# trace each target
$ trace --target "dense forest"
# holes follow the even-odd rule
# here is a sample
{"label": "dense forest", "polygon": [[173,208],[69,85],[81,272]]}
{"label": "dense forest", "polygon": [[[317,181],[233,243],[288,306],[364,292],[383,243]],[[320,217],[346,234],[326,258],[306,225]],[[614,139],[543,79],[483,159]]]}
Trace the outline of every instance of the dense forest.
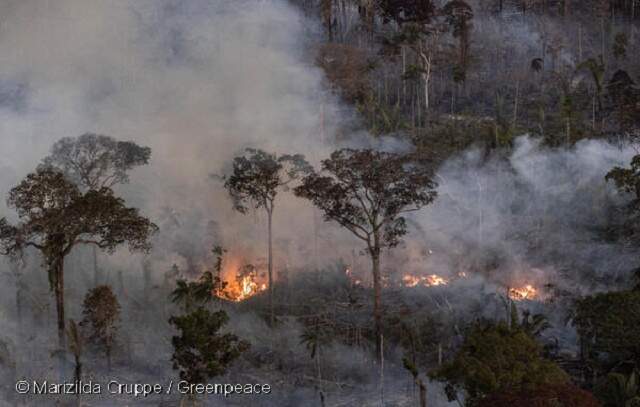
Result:
{"label": "dense forest", "polygon": [[0,3],[0,316],[0,406],[286,406],[637,407],[640,401],[640,0],[298,0],[55,2],[26,1]]}

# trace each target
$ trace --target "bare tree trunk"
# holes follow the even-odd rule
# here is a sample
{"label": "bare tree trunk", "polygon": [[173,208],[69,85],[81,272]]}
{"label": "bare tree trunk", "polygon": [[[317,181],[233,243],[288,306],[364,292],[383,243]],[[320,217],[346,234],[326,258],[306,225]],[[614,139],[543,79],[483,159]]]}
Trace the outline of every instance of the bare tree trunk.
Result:
{"label": "bare tree trunk", "polygon": [[381,332],[380,335],[380,356],[379,354],[380,360],[380,394],[381,406],[384,406],[384,357],[383,340],[383,336]]}
{"label": "bare tree trunk", "polygon": [[378,232],[376,232],[374,238],[374,243],[370,250],[372,261],[372,268],[374,292],[374,332],[376,344],[376,354],[380,362],[382,361],[382,320],[381,297],[381,282],[380,259],[380,248]]}
{"label": "bare tree trunk", "polygon": [[580,24],[578,28],[578,39],[579,49],[578,53],[579,57],[578,58],[579,62],[582,62],[583,60],[583,55],[582,36],[583,36],[582,31],[582,25]]}
{"label": "bare tree trunk", "polygon": [[55,281],[53,288],[56,303],[57,321],[58,344],[57,355],[59,380],[64,380],[66,367],[65,361],[66,345],[65,315],[64,306],[64,256],[61,256],[53,261],[51,272]]}
{"label": "bare tree trunk", "polygon": [[430,56],[426,55],[424,52],[420,52],[420,58],[421,58],[424,71],[422,74],[422,78],[424,83],[424,89],[425,111],[425,122],[428,118],[430,105],[430,97],[429,90],[431,75],[431,71],[432,65]]}
{"label": "bare tree trunk", "polygon": [[92,251],[94,274],[94,287],[96,287],[100,285],[100,273],[98,265],[97,253],[97,249],[96,247],[92,245]]}
{"label": "bare tree trunk", "polygon": [[16,307],[17,329],[17,337],[20,342],[21,340],[23,316],[22,308],[23,300],[23,292],[22,273],[23,263],[16,262],[12,264],[14,274],[16,294],[15,295]]}
{"label": "bare tree trunk", "polygon": [[427,405],[426,390],[426,386],[423,381],[418,379],[419,394],[420,406],[421,407],[426,407]]}
{"label": "bare tree trunk", "polygon": [[273,270],[273,260],[272,237],[272,224],[273,206],[267,209],[268,215],[268,273],[269,295],[269,321],[271,326],[273,327],[275,323],[274,303]]}
{"label": "bare tree trunk", "polygon": [[605,61],[605,47],[606,49],[605,42],[605,29],[604,16],[602,16],[600,20],[601,30],[601,54],[603,62]]}
{"label": "bare tree trunk", "polygon": [[592,100],[592,128],[595,132],[596,124],[596,98],[594,93],[594,96]]}
{"label": "bare tree trunk", "polygon": [[76,354],[75,359],[74,378],[76,382],[80,381],[82,377],[82,363],[80,357]]}
{"label": "bare tree trunk", "polygon": [[54,287],[54,293],[56,301],[57,320],[58,338],[59,349],[63,352],[66,348],[65,327],[64,295],[64,279],[63,277],[64,257],[56,260],[53,266],[55,275],[56,283]]}
{"label": "bare tree trunk", "polygon": [[[404,79],[405,73],[406,75],[406,53],[405,46],[401,44],[402,64],[402,76]],[[405,102],[407,97],[406,80],[402,80],[403,96],[403,102]]]}
{"label": "bare tree trunk", "polygon": [[517,125],[518,108],[519,96],[519,79],[516,83],[515,95],[514,108],[513,123],[514,129]]}

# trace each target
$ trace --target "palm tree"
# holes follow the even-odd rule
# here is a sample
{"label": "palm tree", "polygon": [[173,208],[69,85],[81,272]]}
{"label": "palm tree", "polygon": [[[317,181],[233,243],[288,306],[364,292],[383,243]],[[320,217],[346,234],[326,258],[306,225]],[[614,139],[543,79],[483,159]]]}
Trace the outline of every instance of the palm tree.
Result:
{"label": "palm tree", "polygon": [[320,397],[322,406],[324,406],[324,394],[322,390],[321,383],[322,378],[321,373],[321,366],[320,351],[321,347],[329,342],[330,338],[325,331],[322,330],[319,318],[317,318],[315,324],[311,327],[307,327],[300,336],[300,343],[305,345],[310,354],[311,359],[314,359],[316,366],[317,378],[318,382],[317,387]]}
{"label": "palm tree", "polygon": [[551,326],[546,317],[542,314],[537,314],[531,315],[530,310],[524,310],[522,313],[522,319],[520,324],[520,328],[531,337],[539,337],[542,333],[544,331],[550,328]]}
{"label": "palm tree", "polygon": [[618,407],[634,407],[640,405],[640,376],[638,371],[634,371],[628,376],[621,373],[610,373],[607,377],[604,392],[604,397],[606,401],[606,405]]}
{"label": "palm tree", "polygon": [[173,303],[182,304],[186,313],[188,313],[193,309],[195,305],[204,305],[213,301],[215,292],[224,288],[224,284],[221,282],[220,278],[210,271],[205,271],[198,280],[189,282],[184,279],[178,279],[176,282],[176,287],[169,296]]}

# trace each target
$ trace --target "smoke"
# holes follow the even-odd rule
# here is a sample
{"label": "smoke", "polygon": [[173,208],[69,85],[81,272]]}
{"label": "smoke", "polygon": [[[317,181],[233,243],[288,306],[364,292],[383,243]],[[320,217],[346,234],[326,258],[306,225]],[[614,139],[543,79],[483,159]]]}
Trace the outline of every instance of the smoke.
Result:
{"label": "smoke", "polygon": [[435,203],[415,218],[426,236],[427,245],[433,251],[432,262],[434,268],[443,267],[451,273],[462,271],[480,271],[507,286],[530,279],[534,282],[559,284],[575,293],[591,291],[628,283],[629,272],[637,262],[633,260],[631,250],[618,242],[606,241],[605,229],[616,222],[616,212],[629,199],[619,194],[614,185],[605,181],[605,174],[615,166],[626,166],[635,151],[629,147],[620,147],[601,141],[582,141],[567,149],[545,148],[537,141],[525,136],[517,139],[513,151],[506,157],[494,156],[486,160],[479,150],[467,151],[445,163],[438,171],[439,197]]}
{"label": "smoke", "polygon": [[[205,240],[202,223],[224,220],[216,240],[262,242],[265,226],[259,212],[248,218],[234,213],[219,182],[208,175],[221,173],[233,156],[249,146],[279,153],[301,152],[314,161],[326,155],[340,108],[324,91],[322,75],[308,54],[317,34],[315,22],[306,19],[284,1],[185,2],[173,1],[143,1],[94,4],[71,0],[42,4],[28,1],[4,2],[1,12],[4,17],[0,33],[0,98],[0,169],[0,192],[4,193],[28,172],[33,170],[55,140],[88,132],[102,133],[152,147],[152,164],[133,172],[130,185],[119,187],[119,193],[162,226],[172,212],[180,223],[160,238],[170,241],[177,240],[208,248],[214,237]],[[303,215],[276,236],[290,240],[310,230],[311,209],[289,198],[275,211],[276,226],[282,214],[295,212]]]}
{"label": "smoke", "polygon": [[[100,257],[100,268],[113,271],[104,279],[116,287],[127,304],[123,331],[132,336],[128,353],[137,378],[171,374],[167,295],[161,286],[164,273],[175,263],[183,270],[209,260],[211,244],[223,244],[253,258],[264,256],[266,220],[259,211],[244,217],[233,212],[223,189],[209,174],[220,174],[233,156],[248,146],[281,153],[300,152],[316,163],[337,146],[380,148],[389,151],[409,151],[409,144],[394,138],[373,139],[363,132],[334,144],[334,133],[345,119],[343,106],[328,96],[321,71],[312,65],[310,57],[318,27],[283,1],[236,0],[232,2],[149,0],[98,2],[71,0],[44,2],[17,0],[0,3],[0,192],[2,196],[45,157],[53,141],[94,131],[152,147],[152,164],[134,171],[130,183],[116,191],[162,227],[150,257],[151,287],[142,287],[141,258],[121,251],[111,258]],[[521,137],[510,155],[486,158],[479,150],[468,150],[444,163],[437,173],[439,199],[410,220],[413,227],[404,247],[387,256],[386,270],[457,276],[460,271],[471,274],[458,292],[461,304],[472,287],[490,282],[499,287],[528,283],[539,286],[549,283],[578,294],[623,284],[635,262],[626,247],[602,239],[599,231],[610,223],[613,210],[625,201],[603,178],[610,167],[627,164],[634,151],[597,141],[584,141],[569,149],[546,149],[528,137]],[[16,287],[23,287],[25,309],[34,310],[23,322],[27,337],[20,352],[10,349],[22,374],[50,374],[54,310],[38,258],[31,255],[21,281],[4,264],[0,314],[0,332],[16,333],[19,328],[15,311]],[[316,268],[320,262],[342,256],[350,263],[367,263],[350,250],[358,247],[345,231],[326,223],[305,203],[288,195],[279,201],[274,218],[278,265]],[[267,362],[312,372],[314,368],[299,340],[300,328],[294,324],[272,332],[250,313],[234,315],[234,330],[273,358]],[[357,405],[377,398],[376,375],[358,361],[370,353],[336,346],[327,349],[328,362],[342,379],[362,375],[363,389],[349,389]],[[93,283],[88,253],[74,253],[68,260],[68,315],[79,317],[82,296]],[[406,388],[407,373],[390,366],[390,392]],[[317,394],[309,388],[292,389],[287,405],[300,405]],[[430,401],[445,405],[436,389],[429,388]],[[145,289],[150,289],[149,304],[140,300]]]}

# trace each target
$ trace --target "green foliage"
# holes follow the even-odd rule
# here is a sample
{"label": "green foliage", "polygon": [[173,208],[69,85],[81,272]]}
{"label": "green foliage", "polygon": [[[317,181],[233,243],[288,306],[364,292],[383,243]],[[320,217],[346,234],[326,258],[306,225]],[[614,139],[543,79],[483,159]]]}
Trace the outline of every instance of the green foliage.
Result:
{"label": "green foliage", "polygon": [[83,304],[83,320],[80,325],[87,328],[89,332],[89,342],[100,347],[104,350],[108,362],[110,367],[111,355],[115,341],[117,330],[117,325],[120,315],[120,305],[110,286],[103,285],[94,288],[89,291],[85,297]]}
{"label": "green foliage", "polygon": [[604,59],[601,55],[598,59],[594,58],[590,58],[584,61],[577,66],[577,70],[583,69],[587,69],[591,75],[593,82],[595,86],[598,97],[602,94],[605,69]]}
{"label": "green foliage", "polygon": [[543,332],[551,327],[551,326],[546,317],[542,314],[531,314],[529,310],[522,311],[522,318],[519,327],[521,329],[531,337],[536,338],[540,336]]}
{"label": "green foliage", "polygon": [[613,44],[612,49],[613,54],[616,59],[625,59],[626,55],[628,43],[628,37],[625,32],[620,32],[615,35]]}
{"label": "green foliage", "polygon": [[[50,169],[40,169],[30,174],[17,186],[9,192],[8,205],[15,209],[21,221],[17,226],[10,226],[5,220],[0,221],[0,245],[5,253],[14,254],[28,247],[34,247],[42,252],[51,275],[53,265],[68,254],[75,245],[82,243],[93,244],[104,250],[112,252],[123,243],[128,242],[130,249],[144,251],[150,249],[149,238],[157,230],[156,226],[147,219],[139,215],[137,209],[126,207],[122,199],[114,196],[110,189],[104,188],[83,193],[60,172]],[[54,286],[56,274],[50,276]]]}
{"label": "green foliage", "polygon": [[410,314],[405,317],[401,315],[389,315],[385,322],[385,336],[390,342],[400,344],[404,350],[405,355],[414,363],[420,366],[427,366],[437,362],[438,358],[438,348],[440,344],[449,342],[452,338],[454,334],[453,324],[443,314],[433,313],[421,313],[417,315]]}
{"label": "green foliage", "polygon": [[615,167],[606,175],[606,180],[613,180],[618,189],[624,192],[634,194],[635,198],[632,205],[637,209],[639,208],[640,198],[640,155],[637,155],[632,158],[629,168]]}
{"label": "green foliage", "polygon": [[604,402],[606,407],[640,407],[640,375],[639,371],[635,370],[628,375],[616,372],[608,374],[604,381],[597,388],[597,394]]}
{"label": "green foliage", "polygon": [[620,292],[608,292],[586,297],[577,302],[574,323],[581,338],[588,357],[598,364],[606,371],[621,362],[632,362],[636,367],[640,367],[640,318],[640,291],[622,291]]}
{"label": "green foliage", "polygon": [[[379,102],[370,92],[362,101],[356,104],[356,107],[366,120],[368,130],[373,134],[379,135],[397,132],[408,128],[408,124],[404,121],[399,106],[389,106]],[[411,70],[406,73],[410,74]]]}
{"label": "green foliage", "polygon": [[467,402],[472,405],[488,395],[497,392],[519,391],[524,390],[529,391],[542,386],[567,383],[568,375],[554,363],[542,357],[542,347],[528,334],[521,329],[511,329],[504,323],[487,322],[475,324],[468,333],[461,348],[451,362],[447,363],[431,375],[434,379],[444,382],[453,389],[464,390]]}
{"label": "green foliage", "polygon": [[311,326],[306,327],[300,337],[300,343],[305,345],[309,352],[312,359],[315,358],[321,347],[330,343],[331,341],[331,336],[330,331],[325,328],[318,320],[317,322]]}
{"label": "green foliage", "polygon": [[[176,280],[176,288],[170,293],[170,300],[174,303],[181,304],[186,312],[190,312],[195,307],[203,306],[213,301],[215,297],[214,293],[223,290],[226,283],[222,281],[218,276],[214,276],[212,271],[204,271],[198,280],[194,281],[189,281],[182,279]],[[216,267],[221,267],[221,255],[217,263]]]}
{"label": "green foliage", "polygon": [[172,316],[169,321],[180,332],[180,336],[173,336],[172,341],[174,352],[172,358],[173,368],[180,371],[180,378],[190,383],[204,383],[210,378],[225,374],[231,363],[250,347],[249,343],[241,340],[235,335],[229,333],[221,334],[220,330],[229,320],[228,315],[222,310],[215,312],[211,312],[200,306],[194,311],[183,316]]}
{"label": "green foliage", "polygon": [[409,371],[409,372],[415,380],[418,377],[419,373],[417,368],[413,362],[408,358],[404,356],[402,360],[404,368]]}

